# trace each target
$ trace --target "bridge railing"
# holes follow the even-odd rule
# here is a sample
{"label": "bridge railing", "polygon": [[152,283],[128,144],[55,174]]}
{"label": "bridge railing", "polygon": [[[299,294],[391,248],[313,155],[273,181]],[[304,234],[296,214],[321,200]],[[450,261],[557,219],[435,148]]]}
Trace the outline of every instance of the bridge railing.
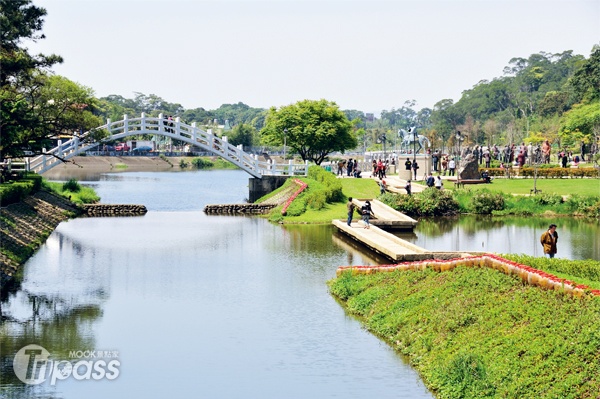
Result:
{"label": "bridge railing", "polygon": [[[161,114],[157,117],[148,117],[142,113],[141,117],[130,119],[125,115],[123,120],[111,122],[109,119],[106,124],[94,130],[105,129],[110,135],[101,142],[118,140],[131,135],[144,134],[160,135],[173,138],[201,148],[222,158],[236,165],[252,175],[259,178],[263,175],[306,175],[308,170],[308,163],[296,164],[291,163],[279,164],[259,160],[258,156],[246,153],[241,147],[234,146],[227,142],[226,137],[221,138],[199,128],[193,123],[189,125],[181,122],[180,118],[168,119]],[[91,131],[64,142],[59,141],[58,146],[37,157],[31,159],[30,164],[31,170],[41,174],[63,160],[67,159],[98,146],[100,142],[89,142]]]}

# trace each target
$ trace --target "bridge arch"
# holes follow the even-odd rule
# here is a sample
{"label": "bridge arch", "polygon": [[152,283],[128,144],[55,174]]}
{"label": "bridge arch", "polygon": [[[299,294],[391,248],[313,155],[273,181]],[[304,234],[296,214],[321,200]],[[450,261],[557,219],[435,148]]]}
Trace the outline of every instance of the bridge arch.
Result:
{"label": "bridge arch", "polygon": [[[266,175],[282,176],[287,175],[306,175],[308,171],[308,162],[294,165],[292,161],[282,164],[266,161],[260,161],[257,155],[247,153],[239,146],[234,146],[227,142],[226,138],[222,138],[198,128],[195,122],[190,125],[183,122],[178,118],[171,120],[164,118],[162,114],[157,117],[148,117],[142,112],[141,117],[129,119],[126,114],[122,120],[112,122],[108,120],[106,124],[75,137],[65,142],[59,142],[58,146],[38,156],[28,160],[28,169],[37,173],[41,174],[60,164],[62,159],[68,159],[92,149],[106,142],[122,139],[126,137],[145,134],[169,137],[200,148],[208,152],[218,156],[234,164],[254,177],[259,179]],[[93,141],[92,131],[104,128],[109,132],[109,136],[100,141]]]}

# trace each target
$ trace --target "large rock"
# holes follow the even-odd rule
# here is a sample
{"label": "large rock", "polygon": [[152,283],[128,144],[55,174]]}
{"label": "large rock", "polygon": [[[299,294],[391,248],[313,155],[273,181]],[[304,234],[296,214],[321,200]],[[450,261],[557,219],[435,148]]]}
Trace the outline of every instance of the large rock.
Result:
{"label": "large rock", "polygon": [[461,161],[460,159],[458,170],[458,177],[460,180],[475,179],[480,179],[481,177],[479,170],[478,160],[473,154],[471,148],[465,148],[462,152]]}

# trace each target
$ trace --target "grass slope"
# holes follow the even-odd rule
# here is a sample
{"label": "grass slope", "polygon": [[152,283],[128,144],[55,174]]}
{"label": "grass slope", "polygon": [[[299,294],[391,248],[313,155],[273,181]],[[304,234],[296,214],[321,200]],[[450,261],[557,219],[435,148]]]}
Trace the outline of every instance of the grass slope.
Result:
{"label": "grass slope", "polygon": [[352,276],[349,272],[329,282],[331,292],[345,302],[348,312],[361,316],[367,328],[406,355],[433,392],[440,398],[595,398],[600,391],[600,300],[596,298],[575,299],[557,292],[523,285],[515,276],[508,276],[494,270],[459,267],[452,271],[439,273],[432,270],[385,273]]}
{"label": "grass slope", "polygon": [[[347,214],[346,205],[345,201],[340,203],[326,204],[324,208],[317,210],[307,208],[306,212],[299,216],[287,216],[283,218],[283,223],[288,223],[292,224],[297,223],[326,224],[330,223],[334,219],[345,219]],[[379,194],[379,188],[377,182],[372,179],[365,179],[345,178],[340,180],[342,184],[342,192],[346,197],[363,198],[376,198]],[[302,179],[309,183],[310,188],[310,181],[306,179]]]}

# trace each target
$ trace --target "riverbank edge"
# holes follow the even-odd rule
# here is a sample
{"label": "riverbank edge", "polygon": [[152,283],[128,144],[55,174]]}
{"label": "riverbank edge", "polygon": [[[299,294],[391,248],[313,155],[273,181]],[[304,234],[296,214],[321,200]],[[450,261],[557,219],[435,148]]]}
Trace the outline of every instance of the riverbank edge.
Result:
{"label": "riverbank edge", "polygon": [[8,286],[15,282],[14,280],[20,275],[21,267],[35,252],[61,222],[83,214],[83,210],[75,204],[60,196],[45,190],[40,190],[29,195],[22,200],[0,209],[0,289],[4,290]]}
{"label": "riverbank edge", "polygon": [[[506,274],[480,265],[462,265],[443,272],[441,263],[438,271],[433,267],[404,270],[380,270],[386,273],[376,273],[371,267],[338,269],[338,276],[328,282],[330,293],[350,315],[356,316],[365,328],[405,356],[434,395],[441,398],[519,397],[526,398],[559,397],[590,397],[600,389],[600,383],[595,376],[599,368],[600,354],[595,337],[600,325],[597,315],[600,310],[600,302],[597,297],[560,286],[544,289],[532,285],[519,273]],[[569,384],[554,384],[567,379]]]}

